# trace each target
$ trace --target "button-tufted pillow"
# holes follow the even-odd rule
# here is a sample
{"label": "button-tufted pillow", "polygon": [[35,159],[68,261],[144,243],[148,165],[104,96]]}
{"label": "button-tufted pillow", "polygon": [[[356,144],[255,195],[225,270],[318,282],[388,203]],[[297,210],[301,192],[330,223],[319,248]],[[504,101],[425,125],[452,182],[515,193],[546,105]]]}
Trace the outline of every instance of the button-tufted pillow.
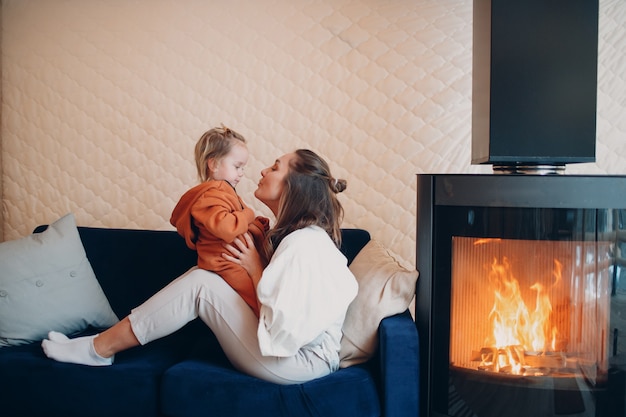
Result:
{"label": "button-tufted pillow", "polygon": [[16,240],[0,243],[0,346],[20,345],[42,340],[50,330],[71,334],[84,330],[89,326],[100,327],[109,327],[118,321],[94,274],[85,252],[72,214],[68,214],[52,224],[44,231]]}

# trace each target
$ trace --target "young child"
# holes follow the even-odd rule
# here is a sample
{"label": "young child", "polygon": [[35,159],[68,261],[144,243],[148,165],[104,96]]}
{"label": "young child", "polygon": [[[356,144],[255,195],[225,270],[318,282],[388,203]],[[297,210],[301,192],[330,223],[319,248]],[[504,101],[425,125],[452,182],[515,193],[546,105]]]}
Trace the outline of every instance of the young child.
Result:
{"label": "young child", "polygon": [[234,190],[243,175],[243,171],[248,159],[248,150],[242,135],[222,125],[204,133],[195,146],[195,159],[198,173],[201,183],[188,191],[183,195],[173,211],[170,222],[184,238],[188,247],[198,252],[198,267],[218,274],[238,293],[259,317],[259,307],[255,288],[246,270],[242,267],[223,258],[224,249],[223,242],[232,243],[236,237],[248,232],[252,235],[256,246],[260,247],[269,227],[269,219],[260,216],[256,217],[252,209],[248,208]]}

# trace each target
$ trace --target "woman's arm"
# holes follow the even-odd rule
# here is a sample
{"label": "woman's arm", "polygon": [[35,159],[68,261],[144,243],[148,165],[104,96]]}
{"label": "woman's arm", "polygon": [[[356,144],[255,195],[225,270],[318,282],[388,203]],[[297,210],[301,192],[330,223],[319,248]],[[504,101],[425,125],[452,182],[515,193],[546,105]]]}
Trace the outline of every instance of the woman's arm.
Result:
{"label": "woman's arm", "polygon": [[340,328],[349,304],[355,297],[357,290],[357,283],[347,266],[347,260],[334,244],[326,232],[318,227],[308,227],[291,233],[279,244],[263,274],[262,280],[258,284],[257,293],[261,307],[260,322],[258,330],[259,344],[263,355],[280,356],[292,356],[303,346],[313,341],[327,331],[340,332]]}
{"label": "woman's arm", "polygon": [[228,251],[222,254],[223,258],[240,265],[247,271],[253,282],[255,290],[260,280],[265,266],[260,255],[255,246],[252,238],[248,232],[242,235],[235,238],[232,244],[225,244],[222,246]]}

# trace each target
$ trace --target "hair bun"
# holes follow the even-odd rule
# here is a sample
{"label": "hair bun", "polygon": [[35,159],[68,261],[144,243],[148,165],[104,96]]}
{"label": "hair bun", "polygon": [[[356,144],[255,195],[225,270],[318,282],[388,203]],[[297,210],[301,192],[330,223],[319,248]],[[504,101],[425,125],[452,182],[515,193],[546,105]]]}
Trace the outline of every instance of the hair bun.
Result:
{"label": "hair bun", "polygon": [[343,179],[341,179],[331,178],[329,181],[331,190],[335,193],[340,193],[344,191],[346,189],[347,185],[347,181]]}

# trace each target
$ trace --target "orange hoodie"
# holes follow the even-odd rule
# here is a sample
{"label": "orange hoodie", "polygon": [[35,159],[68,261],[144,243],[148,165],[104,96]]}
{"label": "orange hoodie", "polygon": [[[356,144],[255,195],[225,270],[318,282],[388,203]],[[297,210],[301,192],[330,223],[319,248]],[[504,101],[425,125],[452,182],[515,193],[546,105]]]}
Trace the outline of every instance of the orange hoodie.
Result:
{"label": "orange hoodie", "polygon": [[249,231],[253,237],[255,245],[259,246],[269,228],[269,219],[260,216],[255,218],[254,212],[245,205],[232,186],[226,181],[209,180],[194,187],[184,194],[174,209],[170,221],[176,228],[179,234],[184,237],[188,247],[197,251],[198,255],[198,267],[218,273],[224,279],[242,296],[258,315],[258,303],[255,289],[247,272],[240,266],[224,259],[221,254],[225,252],[222,243],[230,243],[237,237]]}

